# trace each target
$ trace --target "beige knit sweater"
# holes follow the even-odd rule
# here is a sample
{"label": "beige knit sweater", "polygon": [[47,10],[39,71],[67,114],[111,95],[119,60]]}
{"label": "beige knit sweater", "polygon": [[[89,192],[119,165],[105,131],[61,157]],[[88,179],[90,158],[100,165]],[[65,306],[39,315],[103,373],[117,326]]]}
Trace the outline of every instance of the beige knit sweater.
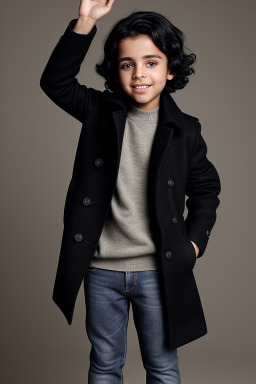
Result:
{"label": "beige knit sweater", "polygon": [[149,161],[152,144],[158,121],[159,111],[159,107],[150,111],[144,111],[132,105],[127,115],[123,141],[121,157],[116,189],[112,199],[111,204],[98,245],[90,266],[104,269],[122,271],[132,271],[155,270],[159,269],[159,257],[157,257],[155,244],[152,240],[148,220],[148,204],[146,192],[147,184],[147,177]]}

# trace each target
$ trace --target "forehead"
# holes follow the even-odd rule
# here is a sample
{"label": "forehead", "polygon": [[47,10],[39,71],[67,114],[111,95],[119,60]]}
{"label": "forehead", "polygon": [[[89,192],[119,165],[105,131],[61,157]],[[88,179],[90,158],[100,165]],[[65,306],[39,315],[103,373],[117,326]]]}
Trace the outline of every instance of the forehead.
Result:
{"label": "forehead", "polygon": [[118,44],[118,59],[122,56],[130,56],[135,59],[147,54],[155,54],[164,55],[154,43],[151,37],[147,35],[141,34],[141,35],[134,37],[128,37],[121,40]]}

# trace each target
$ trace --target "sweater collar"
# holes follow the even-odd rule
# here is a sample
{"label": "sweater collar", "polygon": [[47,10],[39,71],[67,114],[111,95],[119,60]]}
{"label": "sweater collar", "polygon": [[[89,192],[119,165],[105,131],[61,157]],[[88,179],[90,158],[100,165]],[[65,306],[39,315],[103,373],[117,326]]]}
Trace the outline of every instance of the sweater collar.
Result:
{"label": "sweater collar", "polygon": [[[172,127],[173,123],[178,128],[184,128],[184,125],[182,117],[182,113],[170,94],[169,93],[166,88],[162,92],[160,96],[159,114],[159,118],[158,122],[168,127]],[[131,102],[127,95],[123,91],[119,92],[111,92],[106,89],[103,93],[104,100],[107,105],[113,110],[128,113],[131,108]]]}
{"label": "sweater collar", "polygon": [[130,119],[136,122],[143,123],[157,123],[158,121],[159,110],[159,106],[153,110],[147,111],[141,109],[132,104],[131,104],[130,108],[127,113],[128,120],[129,119]]}

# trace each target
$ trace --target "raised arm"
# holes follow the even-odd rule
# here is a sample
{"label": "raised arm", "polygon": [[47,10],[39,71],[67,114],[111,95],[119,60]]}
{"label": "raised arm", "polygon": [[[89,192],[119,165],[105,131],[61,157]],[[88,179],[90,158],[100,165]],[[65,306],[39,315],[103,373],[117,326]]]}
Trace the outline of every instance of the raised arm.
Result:
{"label": "raised arm", "polygon": [[98,20],[110,11],[114,0],[107,1],[105,0],[81,0],[78,18],[71,20],[63,35],[61,36],[50,57],[40,79],[40,87],[53,102],[72,116],[82,122],[84,121],[87,112],[90,105],[90,90],[86,86],[79,83],[76,77],[80,70],[81,65],[93,39],[97,31],[96,22]]}

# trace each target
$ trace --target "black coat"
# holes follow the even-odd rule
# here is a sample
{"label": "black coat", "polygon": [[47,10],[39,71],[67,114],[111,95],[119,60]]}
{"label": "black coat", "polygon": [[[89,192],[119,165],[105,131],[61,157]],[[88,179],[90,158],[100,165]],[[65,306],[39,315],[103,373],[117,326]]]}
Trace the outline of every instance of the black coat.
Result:
{"label": "black coat", "polygon": [[[160,273],[162,277],[168,319],[170,348],[178,347],[190,342],[206,334],[207,330],[204,314],[193,271],[196,261],[195,250],[190,240],[194,241],[200,248],[199,258],[204,254],[211,232],[216,220],[216,210],[220,202],[218,196],[221,188],[219,176],[214,166],[207,158],[207,146],[201,134],[201,126],[198,119],[182,112],[165,89],[160,97],[159,120],[153,142],[148,171],[148,195],[151,232],[156,245],[161,267]],[[44,92],[60,107],[82,123],[72,176],[67,193],[64,210],[64,227],[59,260],[53,295],[53,299],[66,317],[68,324],[72,323],[74,308],[78,293],[102,232],[117,180],[128,105],[126,95],[105,90],[101,91],[81,85],[75,78],[97,30],[96,24],[88,35],[77,34],[72,29],[78,19],[72,19],[53,51],[40,80],[40,85]],[[185,195],[189,196],[186,202],[189,215],[184,219]]]}

